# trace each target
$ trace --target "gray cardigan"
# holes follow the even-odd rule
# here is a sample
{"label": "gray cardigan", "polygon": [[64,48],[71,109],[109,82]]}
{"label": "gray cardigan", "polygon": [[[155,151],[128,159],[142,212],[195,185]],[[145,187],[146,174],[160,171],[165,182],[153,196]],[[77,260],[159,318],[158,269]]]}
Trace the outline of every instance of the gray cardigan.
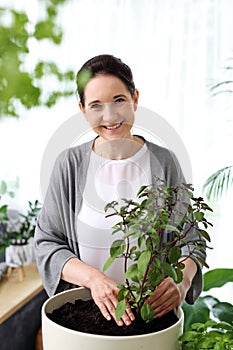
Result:
{"label": "gray cardigan", "polygon": [[[70,258],[75,257],[79,257],[79,249],[76,230],[78,214],[82,204],[82,195],[85,185],[90,156],[92,150],[93,140],[81,145],[63,151],[57,158],[51,175],[50,182],[42,209],[39,215],[35,235],[35,251],[37,263],[44,287],[49,295],[52,295],[63,290],[75,287],[75,286],[60,279],[63,267]],[[174,186],[184,181],[182,171],[175,155],[167,149],[146,141],[147,146],[150,152],[150,160],[153,184],[153,178],[158,177],[164,179],[169,187]],[[193,260],[197,263],[198,270],[193,280],[192,285],[187,294],[186,301],[192,304],[200,294],[202,287],[202,278],[201,267],[196,258],[199,257],[205,260],[205,250],[196,250],[192,256]],[[188,241],[200,240],[199,234],[195,231],[190,231]],[[183,256],[189,255],[190,245],[181,247]]]}

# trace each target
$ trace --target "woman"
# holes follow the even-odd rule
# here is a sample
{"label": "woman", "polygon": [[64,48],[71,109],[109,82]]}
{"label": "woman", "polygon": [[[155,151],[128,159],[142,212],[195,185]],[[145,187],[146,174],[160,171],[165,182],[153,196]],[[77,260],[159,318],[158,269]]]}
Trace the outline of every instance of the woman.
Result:
{"label": "woman", "polygon": [[[117,321],[115,317],[115,311],[118,291],[117,284],[122,282],[121,264],[117,262],[111,268],[107,275],[102,272],[103,265],[106,260],[111,242],[111,228],[114,222],[105,218],[104,208],[107,202],[125,197],[135,198],[138,188],[142,185],[153,183],[154,176],[164,179],[168,186],[174,186],[184,181],[181,169],[174,154],[168,150],[147,141],[142,137],[132,134],[131,130],[134,122],[134,116],[138,103],[139,93],[135,86],[130,68],[119,59],[110,55],[99,55],[86,62],[77,74],[77,89],[80,101],[78,105],[97,136],[94,140],[64,151],[56,161],[51,178],[44,205],[39,216],[35,239],[35,247],[38,266],[45,288],[50,295],[74,286],[83,286],[90,289],[93,298],[103,315],[108,321],[113,317],[119,326],[124,324],[129,325],[135,319],[129,305],[121,320]],[[176,285],[171,278],[164,279],[156,289],[153,296],[149,297],[147,301],[154,309],[154,317],[159,317],[178,306],[186,298],[187,302],[193,303],[200,293],[202,288],[201,267],[197,260],[198,256],[205,260],[205,251],[195,251],[192,256],[185,261],[184,276],[182,283]],[[199,238],[195,232],[190,232],[189,237],[190,242]],[[182,246],[182,256],[187,256],[189,251],[187,246]]]}

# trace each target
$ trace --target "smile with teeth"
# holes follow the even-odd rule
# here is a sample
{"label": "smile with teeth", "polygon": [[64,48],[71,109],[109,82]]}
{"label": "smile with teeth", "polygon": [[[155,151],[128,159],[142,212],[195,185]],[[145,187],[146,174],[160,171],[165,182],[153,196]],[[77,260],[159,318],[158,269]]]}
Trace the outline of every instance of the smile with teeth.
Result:
{"label": "smile with teeth", "polygon": [[122,124],[124,122],[121,122],[110,126],[104,125],[103,127],[108,130],[113,130],[119,128]]}

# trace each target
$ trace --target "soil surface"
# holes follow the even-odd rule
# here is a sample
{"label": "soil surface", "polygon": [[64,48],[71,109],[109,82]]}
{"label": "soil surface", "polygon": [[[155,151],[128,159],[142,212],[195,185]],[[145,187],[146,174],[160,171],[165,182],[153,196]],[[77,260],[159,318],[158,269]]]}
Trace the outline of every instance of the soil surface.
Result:
{"label": "soil surface", "polygon": [[60,325],[67,328],[78,331],[93,334],[117,336],[125,336],[145,334],[159,331],[169,327],[179,320],[173,311],[160,318],[156,319],[146,324],[141,318],[137,317],[130,326],[118,326],[114,320],[107,321],[102,315],[92,299],[87,301],[77,299],[74,304],[70,303],[66,303],[60,308],[47,315],[51,320]]}

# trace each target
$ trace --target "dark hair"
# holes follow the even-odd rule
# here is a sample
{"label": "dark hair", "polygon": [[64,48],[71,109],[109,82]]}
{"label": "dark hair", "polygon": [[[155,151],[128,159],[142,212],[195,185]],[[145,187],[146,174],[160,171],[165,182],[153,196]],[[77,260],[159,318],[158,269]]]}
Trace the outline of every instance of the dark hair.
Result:
{"label": "dark hair", "polygon": [[78,72],[76,77],[77,91],[80,101],[83,106],[85,105],[84,100],[84,91],[87,84],[91,79],[98,75],[103,74],[110,74],[115,76],[119,78],[125,85],[129,91],[132,96],[134,96],[135,88],[135,84],[134,84],[132,72],[129,66],[122,62],[121,59],[117,58],[112,55],[105,54],[103,55],[99,55],[92,58],[85,63]]}

